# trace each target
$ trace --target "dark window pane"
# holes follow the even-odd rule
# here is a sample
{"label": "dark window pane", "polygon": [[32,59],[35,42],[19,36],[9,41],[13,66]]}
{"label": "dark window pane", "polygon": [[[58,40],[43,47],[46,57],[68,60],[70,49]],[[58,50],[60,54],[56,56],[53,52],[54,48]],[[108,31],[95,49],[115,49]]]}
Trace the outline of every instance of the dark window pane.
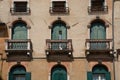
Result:
{"label": "dark window pane", "polygon": [[55,1],[57,2],[53,2],[53,7],[65,7],[65,1]]}
{"label": "dark window pane", "polygon": [[14,2],[14,6],[15,12],[26,12],[27,10],[27,2]]}
{"label": "dark window pane", "polygon": [[17,74],[19,75],[14,75],[14,80],[25,80],[25,75],[23,75]]}

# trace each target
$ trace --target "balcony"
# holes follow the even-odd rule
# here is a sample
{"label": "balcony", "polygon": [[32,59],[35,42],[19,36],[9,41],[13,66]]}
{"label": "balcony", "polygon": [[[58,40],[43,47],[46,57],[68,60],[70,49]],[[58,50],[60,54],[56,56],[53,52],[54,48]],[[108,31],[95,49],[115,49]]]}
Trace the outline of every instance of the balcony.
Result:
{"label": "balcony", "polygon": [[88,13],[107,13],[108,11],[108,6],[88,6]]}
{"label": "balcony", "polygon": [[53,61],[60,60],[64,61],[68,60],[72,60],[72,54],[73,50],[72,45],[72,40],[71,39],[65,40],[53,40],[47,39],[46,42],[46,47],[47,45],[46,50],[47,59],[50,60],[55,60]]}
{"label": "balcony", "polygon": [[99,40],[91,39],[86,39],[86,51],[89,52],[87,51],[92,52],[108,52],[112,51],[112,39],[104,39],[106,40],[99,39],[101,40],[97,39]]}
{"label": "balcony", "polygon": [[69,14],[69,7],[50,7],[49,12],[52,14]]}
{"label": "balcony", "polygon": [[103,40],[101,39],[97,40],[93,39],[86,39],[86,53],[87,59],[94,60],[98,59],[96,60],[100,59],[101,61],[101,59],[106,60],[112,60],[113,58],[113,51],[112,46],[113,48],[112,43],[113,40],[111,39],[107,39]]}
{"label": "balcony", "polygon": [[31,13],[30,8],[23,7],[20,7],[16,8],[10,8],[10,11],[12,15],[29,15]]}
{"label": "balcony", "polygon": [[7,59],[10,60],[30,60],[32,56],[32,48],[31,44],[32,46],[31,41],[30,39],[26,40],[11,40],[7,39],[6,42],[6,50],[5,50],[7,54]]}

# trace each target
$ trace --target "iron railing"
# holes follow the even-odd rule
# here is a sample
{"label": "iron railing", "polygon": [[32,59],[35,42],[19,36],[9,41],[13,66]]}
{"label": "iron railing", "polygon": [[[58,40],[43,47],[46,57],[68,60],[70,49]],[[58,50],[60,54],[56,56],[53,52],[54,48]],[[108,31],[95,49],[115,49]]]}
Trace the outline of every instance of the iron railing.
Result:
{"label": "iron railing", "polygon": [[64,13],[68,14],[69,12],[69,7],[50,7],[49,11],[51,11],[49,12],[54,14],[55,13]]}
{"label": "iron railing", "polygon": [[31,44],[31,40],[30,39],[24,40],[13,40],[7,39],[6,42],[6,50],[7,52],[14,51],[24,51],[28,52],[32,50]]}
{"label": "iron railing", "polygon": [[94,12],[108,12],[108,6],[88,6],[88,11],[89,13]]}
{"label": "iron railing", "polygon": [[11,14],[15,15],[19,14],[17,15],[21,14],[19,15],[24,14],[22,15],[26,14],[30,14],[31,12],[30,8],[20,7],[16,8],[10,8],[10,10]]}
{"label": "iron railing", "polygon": [[106,40],[102,39],[96,39],[98,40],[94,39],[86,39],[86,48],[87,50],[92,51],[92,50],[95,51],[99,51],[97,50],[102,51],[108,51],[112,50],[112,46],[113,48],[112,43],[112,39],[104,39]]}
{"label": "iron railing", "polygon": [[47,48],[46,46],[46,51],[72,51],[73,50],[72,47],[72,40],[71,39],[65,40],[52,40],[48,39],[46,40],[46,44]]}

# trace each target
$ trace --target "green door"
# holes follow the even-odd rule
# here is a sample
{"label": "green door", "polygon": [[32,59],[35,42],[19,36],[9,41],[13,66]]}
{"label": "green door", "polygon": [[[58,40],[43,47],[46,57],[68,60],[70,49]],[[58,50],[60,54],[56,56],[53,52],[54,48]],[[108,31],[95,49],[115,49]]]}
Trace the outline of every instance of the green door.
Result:
{"label": "green door", "polygon": [[[14,25],[12,29],[12,39],[15,40],[23,40],[27,39],[27,31],[26,24],[22,23],[23,22],[19,22],[15,24]],[[24,49],[22,48],[27,49],[27,43],[13,43],[12,48],[15,49]]]}
{"label": "green door", "polygon": [[[60,22],[55,24],[54,23],[52,30],[51,34],[52,32],[51,36],[52,40],[66,40],[67,38],[67,30],[65,24],[64,24]],[[59,43],[53,43],[52,45],[52,49],[57,49],[55,50],[62,48],[62,49],[66,49],[66,43],[62,43],[58,42]]]}
{"label": "green door", "polygon": [[62,67],[57,67],[53,69],[51,75],[52,73],[51,77],[51,80],[67,80],[67,74],[66,70]]}
{"label": "green door", "polygon": [[[93,23],[90,30],[90,39],[95,40],[105,40],[106,38],[106,29],[104,25],[105,24],[99,23]],[[92,42],[90,48],[93,49],[105,49],[106,48],[106,44],[105,43],[95,42],[93,44]]]}

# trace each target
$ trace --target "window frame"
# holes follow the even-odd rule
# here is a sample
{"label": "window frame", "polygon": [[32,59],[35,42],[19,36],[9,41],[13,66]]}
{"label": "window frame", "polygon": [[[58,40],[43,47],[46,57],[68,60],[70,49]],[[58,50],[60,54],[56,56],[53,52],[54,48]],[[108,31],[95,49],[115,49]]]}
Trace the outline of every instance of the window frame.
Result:
{"label": "window frame", "polygon": [[[12,0],[12,2],[11,6],[10,11],[12,15],[27,15],[31,13],[30,9],[29,0]],[[15,11],[15,3],[20,3],[18,2],[23,3],[21,2],[26,3],[26,11],[22,11],[24,12],[20,11]]]}
{"label": "window frame", "polygon": [[94,9],[94,7],[92,5],[92,0],[89,0],[88,11],[88,13],[92,13],[93,11],[93,13],[98,12],[104,12],[104,13],[108,12],[108,9],[107,2],[108,1],[104,0],[103,5],[103,7],[102,5],[100,9]]}
{"label": "window frame", "polygon": [[[50,2],[50,9],[49,11],[51,14],[54,14],[55,13],[55,14],[61,14],[61,13],[64,13],[65,14],[65,13],[68,14],[69,13],[69,7],[68,7],[68,3],[67,0],[51,0],[51,2]],[[61,2],[61,3],[64,2],[64,7],[60,7],[60,8],[58,7],[59,8],[58,11],[54,11],[55,7],[53,7],[53,4],[56,2],[57,3],[57,2]],[[60,9],[61,8],[61,9]]]}

